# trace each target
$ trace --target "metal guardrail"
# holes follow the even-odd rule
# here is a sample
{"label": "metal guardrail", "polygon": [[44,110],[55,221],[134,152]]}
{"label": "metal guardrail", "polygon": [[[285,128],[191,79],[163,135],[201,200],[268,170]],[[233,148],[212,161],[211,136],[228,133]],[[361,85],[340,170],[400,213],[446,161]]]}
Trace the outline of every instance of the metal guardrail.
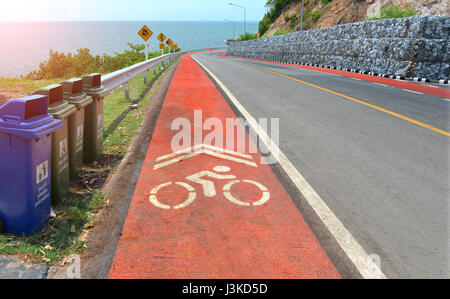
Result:
{"label": "metal guardrail", "polygon": [[146,72],[153,67],[170,59],[172,59],[185,54],[200,51],[213,50],[222,49],[224,48],[210,48],[206,49],[199,49],[186,51],[167,54],[142,62],[120,70],[114,72],[109,74],[102,77],[102,84],[107,90],[112,90],[126,84],[126,94],[128,94],[128,89],[127,82],[137,76],[142,74]]}
{"label": "metal guardrail", "polygon": [[134,65],[114,72],[109,74],[102,77],[102,85],[107,89],[112,90],[119,87],[135,77],[147,71],[151,68],[171,58],[177,57],[181,53],[174,53],[172,54],[168,54],[151,59]]}

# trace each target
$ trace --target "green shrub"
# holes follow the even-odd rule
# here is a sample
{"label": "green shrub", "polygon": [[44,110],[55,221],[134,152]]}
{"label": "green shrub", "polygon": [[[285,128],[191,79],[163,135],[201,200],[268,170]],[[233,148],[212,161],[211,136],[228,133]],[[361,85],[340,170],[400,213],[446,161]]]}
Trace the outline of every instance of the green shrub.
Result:
{"label": "green shrub", "polygon": [[265,6],[269,8],[269,10],[265,15],[263,19],[260,23],[259,26],[259,30],[260,36],[263,36],[265,32],[269,29],[270,25],[275,22],[277,18],[281,15],[283,10],[289,5],[294,2],[298,2],[300,0],[268,0]]}
{"label": "green shrub", "polygon": [[256,39],[258,38],[257,34],[247,33],[245,34],[241,34],[237,39],[237,41],[244,41]]}
{"label": "green shrub", "polygon": [[287,12],[284,16],[285,21],[288,23],[297,23],[299,21],[299,17],[298,15],[294,13],[295,14],[289,15]]}
{"label": "green shrub", "polygon": [[291,30],[293,30],[297,24],[298,25],[300,22],[300,16],[294,13],[295,14],[290,15],[286,13],[284,16],[285,21],[287,22]]}
{"label": "green shrub", "polygon": [[317,8],[313,10],[311,14],[311,17],[314,22],[318,20],[320,17],[322,13],[322,10],[318,8]]}
{"label": "green shrub", "polygon": [[[130,49],[122,53],[118,53],[114,56],[106,55],[101,56],[99,55],[93,56],[88,48],[78,49],[76,54],[69,53],[67,54],[56,51],[50,50],[50,58],[40,64],[38,70],[33,71],[22,78],[34,80],[49,80],[47,79],[78,77],[85,74],[97,72],[102,73],[109,73],[135,64],[145,60],[145,45],[135,45],[128,43]],[[162,52],[158,51],[149,54],[149,58],[160,56]],[[169,51],[166,49],[166,53]]]}
{"label": "green shrub", "polygon": [[371,20],[383,19],[390,18],[402,18],[406,17],[415,16],[416,12],[413,6],[410,5],[409,7],[403,8],[396,6],[389,6],[382,8],[380,12],[380,16],[378,17],[371,18]]}
{"label": "green shrub", "polygon": [[321,0],[322,5],[325,6],[330,2],[333,0]]}
{"label": "green shrub", "polygon": [[262,20],[259,23],[259,29],[258,29],[260,36],[263,36],[267,31],[270,27],[271,23],[268,17],[266,16],[264,16]]}

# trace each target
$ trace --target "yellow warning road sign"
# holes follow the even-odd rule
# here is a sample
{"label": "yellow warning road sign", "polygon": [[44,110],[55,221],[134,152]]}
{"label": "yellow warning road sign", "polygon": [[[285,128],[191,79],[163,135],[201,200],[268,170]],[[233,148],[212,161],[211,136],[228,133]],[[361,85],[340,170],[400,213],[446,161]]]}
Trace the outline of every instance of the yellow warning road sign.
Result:
{"label": "yellow warning road sign", "polygon": [[144,25],[142,29],[138,32],[139,36],[146,41],[148,41],[148,40],[153,34],[153,33],[148,27]]}
{"label": "yellow warning road sign", "polygon": [[166,49],[164,48],[166,47],[164,43],[160,43],[160,49],[162,50]]}
{"label": "yellow warning road sign", "polygon": [[172,46],[173,45],[173,41],[170,39],[169,38],[166,42],[166,43],[168,46]]}
{"label": "yellow warning road sign", "polygon": [[158,40],[162,41],[160,42],[162,43],[166,40],[166,36],[162,33],[158,36]]}

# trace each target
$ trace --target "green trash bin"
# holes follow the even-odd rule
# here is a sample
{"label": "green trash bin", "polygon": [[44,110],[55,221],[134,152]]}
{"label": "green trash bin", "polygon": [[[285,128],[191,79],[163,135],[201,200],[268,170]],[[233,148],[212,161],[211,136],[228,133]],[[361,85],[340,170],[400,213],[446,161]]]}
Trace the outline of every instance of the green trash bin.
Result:
{"label": "green trash bin", "polygon": [[70,179],[75,179],[82,170],[83,156],[84,130],[85,108],[93,102],[92,98],[82,91],[83,89],[83,83],[81,78],[76,78],[74,79],[68,80],[61,83],[63,87],[64,96],[64,100],[75,106],[76,112],[69,117],[68,126],[69,165]]}
{"label": "green trash bin", "polygon": [[91,104],[86,107],[85,114],[84,148],[83,157],[84,162],[89,163],[100,160],[103,152],[103,103],[104,97],[110,93],[110,90],[105,89],[101,84],[101,74],[96,73],[94,74],[87,75],[82,78],[83,82],[83,92],[92,97],[93,101]]}
{"label": "green trash bin", "polygon": [[57,204],[61,202],[64,197],[68,194],[70,186],[69,161],[68,136],[68,127],[69,117],[75,113],[76,109],[74,105],[70,105],[63,97],[63,86],[59,84],[54,84],[38,90],[32,93],[34,94],[48,95],[49,103],[48,112],[53,115],[54,118],[62,121],[62,127],[53,133],[52,138],[51,179],[51,185],[52,203]]}

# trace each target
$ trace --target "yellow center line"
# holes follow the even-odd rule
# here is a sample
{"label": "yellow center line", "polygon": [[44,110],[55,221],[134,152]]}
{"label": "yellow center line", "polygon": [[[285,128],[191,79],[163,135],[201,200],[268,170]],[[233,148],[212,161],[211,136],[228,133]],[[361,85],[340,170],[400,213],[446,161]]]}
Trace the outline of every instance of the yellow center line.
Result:
{"label": "yellow center line", "polygon": [[324,91],[344,98],[361,104],[366,106],[396,117],[417,125],[428,129],[435,132],[439,133],[448,137],[450,137],[450,132],[444,131],[427,124],[417,121],[413,119],[394,112],[377,106],[349,96],[318,86],[314,84],[310,83],[279,73],[262,68],[243,63],[237,61],[236,63],[267,72],[307,85]]}

